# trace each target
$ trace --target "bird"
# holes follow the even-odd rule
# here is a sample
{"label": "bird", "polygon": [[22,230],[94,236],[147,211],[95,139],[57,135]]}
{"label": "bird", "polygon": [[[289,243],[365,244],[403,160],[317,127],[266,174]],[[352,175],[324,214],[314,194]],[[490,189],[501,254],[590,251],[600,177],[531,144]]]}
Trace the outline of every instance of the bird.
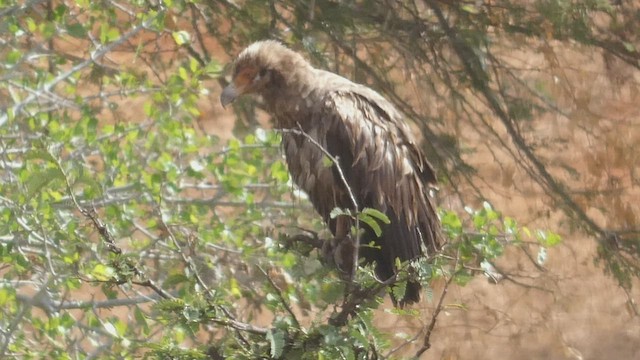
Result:
{"label": "bird", "polygon": [[[403,265],[422,256],[432,256],[440,250],[444,243],[436,207],[428,192],[437,184],[436,173],[416,142],[409,127],[398,110],[378,92],[364,85],[355,83],[337,74],[313,67],[303,56],[276,40],[261,40],[250,45],[240,52],[233,63],[233,76],[220,95],[221,104],[226,107],[240,96],[251,94],[261,97],[264,108],[271,117],[275,128],[282,130],[282,148],[291,177],[295,184],[308,195],[310,202],[328,226],[334,237],[331,243],[335,262],[341,270],[348,272],[359,259],[349,259],[357,245],[357,254],[365,264],[374,264],[375,274],[380,281],[392,280],[399,272],[397,259]],[[371,227],[365,225],[356,242],[350,241],[355,218],[346,214],[331,216],[335,208],[352,211],[374,209],[386,215],[389,224],[382,223],[380,235]],[[400,307],[420,301],[421,284],[414,276],[407,281],[403,297],[397,300],[391,292],[393,303]]]}

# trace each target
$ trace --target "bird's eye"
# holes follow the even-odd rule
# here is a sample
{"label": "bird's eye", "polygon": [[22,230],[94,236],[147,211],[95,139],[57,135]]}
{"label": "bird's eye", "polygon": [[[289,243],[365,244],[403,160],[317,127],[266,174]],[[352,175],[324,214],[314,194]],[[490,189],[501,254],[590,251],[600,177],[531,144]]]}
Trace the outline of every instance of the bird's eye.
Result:
{"label": "bird's eye", "polygon": [[267,77],[268,75],[268,70],[263,68],[264,69],[260,69],[260,70],[254,77],[253,82],[256,83],[264,81],[266,75]]}

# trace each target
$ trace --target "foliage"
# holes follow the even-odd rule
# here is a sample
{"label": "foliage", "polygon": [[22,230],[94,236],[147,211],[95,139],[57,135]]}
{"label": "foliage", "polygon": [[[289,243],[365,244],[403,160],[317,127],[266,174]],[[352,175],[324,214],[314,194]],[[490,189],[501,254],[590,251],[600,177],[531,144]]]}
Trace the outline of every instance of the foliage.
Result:
{"label": "foliage", "polygon": [[[494,8],[465,4],[445,8],[457,21],[458,38],[476,61],[467,72],[457,61],[441,62],[448,34],[434,16],[401,2],[388,10],[376,1],[338,2],[272,2],[266,14],[264,1],[249,0],[240,5],[230,2],[165,1],[153,2],[28,1],[0,0],[0,150],[0,256],[2,260],[0,294],[0,355],[27,358],[269,358],[386,358],[418,338],[400,339],[377,328],[374,319],[390,284],[380,284],[369,267],[359,268],[354,284],[344,284],[336,270],[327,264],[313,236],[292,237],[297,233],[327,236],[303,195],[294,190],[279,150],[279,133],[254,128],[256,104],[249,101],[235,105],[240,122],[234,138],[225,143],[202,129],[202,104],[221,77],[225,56],[208,42],[214,39],[232,53],[253,38],[278,37],[307,50],[317,63],[344,73],[346,65],[329,62],[326,49],[337,48],[336,59],[352,59],[353,77],[376,85],[421,127],[429,145],[449,144],[437,151],[427,148],[445,174],[442,181],[450,186],[472,173],[451,133],[426,126],[430,117],[442,128],[440,114],[418,113],[402,102],[389,78],[391,66],[380,53],[390,43],[415,50],[411,61],[429,65],[416,72],[437,99],[469,111],[466,89],[470,86],[482,89],[492,76],[485,68],[491,61],[489,26],[519,36],[568,38],[606,48],[627,61],[638,56],[631,40],[604,39],[592,31],[590,11],[615,12],[600,2],[539,1],[531,8],[506,2]],[[425,298],[434,300],[430,282],[439,279],[464,285],[478,272],[498,282],[503,276],[496,263],[508,247],[538,250],[537,265],[543,267],[547,248],[558,243],[559,237],[551,232],[529,230],[484,203],[480,209],[446,210],[440,215],[450,244],[435,258],[419,260],[399,276],[394,290],[399,296],[408,277],[418,278],[425,286]],[[504,104],[509,121],[522,122],[547,109],[540,99],[517,99]],[[352,215],[377,232],[387,219],[373,208]],[[570,202],[566,213],[593,233],[601,231]],[[633,257],[618,258],[613,272],[621,277],[632,274]],[[393,314],[423,319],[431,315],[415,309],[394,309]],[[542,181],[556,200],[563,197],[562,186],[543,177]],[[371,66],[357,56],[352,44],[372,49]],[[544,175],[530,158],[524,163]],[[537,17],[524,16],[535,8]]]}

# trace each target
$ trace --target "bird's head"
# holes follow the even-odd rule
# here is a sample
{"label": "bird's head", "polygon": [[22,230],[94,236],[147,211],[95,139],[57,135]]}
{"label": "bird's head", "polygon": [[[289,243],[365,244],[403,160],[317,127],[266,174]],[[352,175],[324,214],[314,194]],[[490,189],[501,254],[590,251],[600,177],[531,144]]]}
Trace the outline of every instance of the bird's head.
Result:
{"label": "bird's head", "polygon": [[311,67],[303,57],[276,41],[270,40],[255,42],[240,53],[234,63],[232,82],[223,90],[220,99],[224,108],[238,97],[245,94],[264,94],[267,90],[287,84],[297,69]]}

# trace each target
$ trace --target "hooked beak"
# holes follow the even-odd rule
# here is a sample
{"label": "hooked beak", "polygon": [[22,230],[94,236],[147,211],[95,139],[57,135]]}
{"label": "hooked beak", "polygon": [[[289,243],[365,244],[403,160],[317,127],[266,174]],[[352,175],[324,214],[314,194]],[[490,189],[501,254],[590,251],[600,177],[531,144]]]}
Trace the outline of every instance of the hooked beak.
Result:
{"label": "hooked beak", "polygon": [[240,94],[237,88],[233,82],[232,82],[227,86],[225,87],[220,97],[221,104],[225,109],[227,105],[228,105],[235,100],[236,97]]}

